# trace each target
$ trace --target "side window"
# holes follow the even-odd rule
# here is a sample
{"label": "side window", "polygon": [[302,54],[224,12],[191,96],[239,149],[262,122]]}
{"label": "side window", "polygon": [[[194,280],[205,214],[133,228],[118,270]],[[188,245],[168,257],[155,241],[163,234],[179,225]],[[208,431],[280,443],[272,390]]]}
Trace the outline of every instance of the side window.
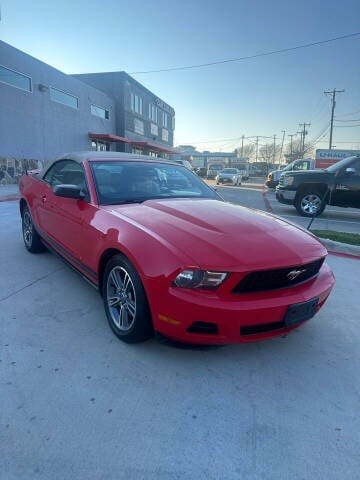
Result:
{"label": "side window", "polygon": [[306,161],[301,161],[303,162],[298,162],[295,164],[293,169],[296,170],[307,170],[308,168],[308,162]]}
{"label": "side window", "polygon": [[53,187],[54,186],[62,184],[68,184],[77,185],[83,189],[86,193],[88,191],[86,181],[85,174],[82,165],[72,160],[60,160],[52,165],[46,173],[43,178],[43,180]]}

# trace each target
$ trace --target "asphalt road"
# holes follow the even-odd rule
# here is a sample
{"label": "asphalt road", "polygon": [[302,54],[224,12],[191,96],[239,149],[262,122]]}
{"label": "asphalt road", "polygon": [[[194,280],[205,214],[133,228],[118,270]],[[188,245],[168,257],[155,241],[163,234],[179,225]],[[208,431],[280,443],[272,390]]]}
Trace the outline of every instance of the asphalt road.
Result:
{"label": "asphalt road", "polygon": [[17,201],[0,203],[1,268],[0,285],[0,480],[156,480],[237,480],[241,479],[258,480],[356,480],[359,476],[360,454],[359,383],[360,356],[359,301],[360,281],[358,260],[329,256],[328,260],[337,278],[335,289],[321,312],[300,329],[287,337],[258,343],[217,348],[186,348],[154,339],[139,345],[126,345],[114,337],[107,325],[100,296],[84,280],[50,253],[31,255],[23,247]]}

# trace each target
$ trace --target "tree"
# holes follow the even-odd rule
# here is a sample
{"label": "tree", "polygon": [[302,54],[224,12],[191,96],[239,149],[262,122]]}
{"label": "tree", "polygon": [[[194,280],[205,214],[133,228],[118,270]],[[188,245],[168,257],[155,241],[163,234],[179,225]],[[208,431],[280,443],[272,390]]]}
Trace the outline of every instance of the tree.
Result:
{"label": "tree", "polygon": [[246,144],[235,149],[235,154],[239,157],[246,157],[250,159],[253,155],[255,151],[255,146],[252,144]]}
{"label": "tree", "polygon": [[268,143],[259,148],[259,158],[268,165],[268,167],[272,164],[277,163],[278,160],[280,155],[281,147],[280,145],[275,145],[274,147],[274,143]]}
{"label": "tree", "polygon": [[291,143],[287,144],[286,149],[285,148],[286,153],[284,155],[285,158],[287,163],[290,163],[295,160],[301,158],[307,157],[308,156],[312,156],[314,152],[314,145],[311,143],[305,143],[303,152],[302,143],[300,140],[295,140]]}

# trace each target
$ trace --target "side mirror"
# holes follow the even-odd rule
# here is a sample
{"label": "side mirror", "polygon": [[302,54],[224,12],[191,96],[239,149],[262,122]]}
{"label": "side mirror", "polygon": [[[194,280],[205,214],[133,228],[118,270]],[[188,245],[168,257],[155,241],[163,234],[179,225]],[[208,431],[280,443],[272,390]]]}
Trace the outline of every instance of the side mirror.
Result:
{"label": "side mirror", "polygon": [[67,184],[62,184],[54,186],[53,191],[56,196],[67,198],[79,199],[81,200],[85,198],[85,195],[81,188],[77,185]]}
{"label": "side mirror", "polygon": [[356,169],[352,167],[348,167],[347,169],[346,167],[345,173],[349,175],[356,174]]}

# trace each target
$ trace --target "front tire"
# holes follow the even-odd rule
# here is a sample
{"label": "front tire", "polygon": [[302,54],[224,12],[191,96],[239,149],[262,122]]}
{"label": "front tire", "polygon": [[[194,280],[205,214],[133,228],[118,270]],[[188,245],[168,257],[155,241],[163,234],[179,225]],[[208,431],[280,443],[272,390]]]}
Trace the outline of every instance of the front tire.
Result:
{"label": "front tire", "polygon": [[324,200],[319,192],[314,190],[300,192],[295,199],[295,207],[298,212],[301,216],[308,217],[314,217],[319,215],[323,212],[325,208],[325,204]]}
{"label": "front tire", "polygon": [[33,223],[32,218],[29,207],[25,206],[22,212],[22,231],[24,244],[27,250],[32,253],[38,253],[42,252],[46,249],[41,240],[35,228]]}
{"label": "front tire", "polygon": [[105,310],[109,324],[114,333],[122,340],[127,343],[136,343],[145,341],[152,336],[153,330],[150,311],[144,288],[139,275],[134,267],[128,259],[122,255],[118,254],[111,258],[105,269],[102,288],[104,305]]}

